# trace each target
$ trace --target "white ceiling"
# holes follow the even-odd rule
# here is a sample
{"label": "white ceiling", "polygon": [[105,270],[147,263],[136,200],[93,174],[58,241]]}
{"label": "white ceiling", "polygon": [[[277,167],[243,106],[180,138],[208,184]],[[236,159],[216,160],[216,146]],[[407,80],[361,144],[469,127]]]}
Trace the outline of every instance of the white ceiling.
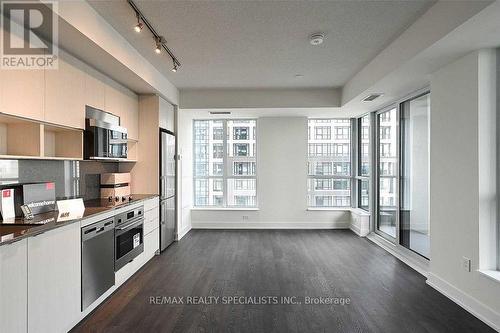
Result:
{"label": "white ceiling", "polygon": [[[135,15],[126,1],[105,1],[90,0],[90,4],[147,59],[178,88],[286,88],[341,87],[355,74],[428,9],[436,1],[153,1],[137,0],[136,3],[159,33],[165,36],[169,46],[182,63],[182,68],[176,73],[171,72],[171,60],[165,55],[158,56],[153,52],[154,42],[146,29],[140,34],[134,33]],[[320,31],[326,34],[325,42],[321,46],[312,47],[308,42],[308,35]],[[303,74],[302,79],[295,78],[295,74]]]}

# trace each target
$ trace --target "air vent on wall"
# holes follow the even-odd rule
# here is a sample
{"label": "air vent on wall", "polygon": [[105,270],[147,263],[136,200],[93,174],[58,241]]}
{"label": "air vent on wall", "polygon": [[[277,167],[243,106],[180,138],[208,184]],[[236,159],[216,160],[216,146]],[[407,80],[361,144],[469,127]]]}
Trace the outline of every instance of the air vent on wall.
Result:
{"label": "air vent on wall", "polygon": [[227,115],[232,113],[228,111],[227,111],[210,111],[208,112],[212,115]]}
{"label": "air vent on wall", "polygon": [[381,93],[374,93],[372,94],[371,94],[362,99],[363,102],[370,102],[384,95]]}

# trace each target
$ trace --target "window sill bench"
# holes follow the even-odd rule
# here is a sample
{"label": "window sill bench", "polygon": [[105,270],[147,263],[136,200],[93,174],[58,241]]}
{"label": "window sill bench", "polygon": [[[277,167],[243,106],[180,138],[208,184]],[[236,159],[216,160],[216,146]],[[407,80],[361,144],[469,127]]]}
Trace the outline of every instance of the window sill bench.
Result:
{"label": "window sill bench", "polygon": [[310,211],[342,211],[347,212],[351,211],[351,208],[347,207],[344,208],[340,207],[337,208],[333,207],[310,207],[305,210]]}
{"label": "window sill bench", "polygon": [[230,207],[226,208],[216,207],[192,207],[191,210],[194,211],[258,211],[261,209],[257,208],[246,208]]}
{"label": "window sill bench", "polygon": [[500,283],[500,271],[494,270],[477,270],[480,274],[498,283]]}

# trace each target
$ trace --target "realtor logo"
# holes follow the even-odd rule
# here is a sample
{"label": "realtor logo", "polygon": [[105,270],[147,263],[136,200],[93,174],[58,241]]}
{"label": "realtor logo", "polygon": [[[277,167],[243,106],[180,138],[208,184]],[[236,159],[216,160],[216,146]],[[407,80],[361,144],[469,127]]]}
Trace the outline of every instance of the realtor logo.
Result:
{"label": "realtor logo", "polygon": [[1,60],[0,67],[3,69],[57,69],[57,55],[58,51],[57,44],[58,31],[57,26],[58,21],[57,16],[57,2],[53,1],[1,1],[1,25],[2,31],[1,35],[2,39],[1,44]]}

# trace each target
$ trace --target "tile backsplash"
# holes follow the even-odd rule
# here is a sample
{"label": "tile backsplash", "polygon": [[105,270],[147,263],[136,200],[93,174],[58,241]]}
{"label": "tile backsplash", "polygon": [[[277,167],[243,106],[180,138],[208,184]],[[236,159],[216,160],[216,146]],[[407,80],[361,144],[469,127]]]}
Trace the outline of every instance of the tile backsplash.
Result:
{"label": "tile backsplash", "polygon": [[94,161],[66,161],[44,160],[0,160],[0,186],[16,183],[39,182],[49,181],[55,183],[56,189],[56,196],[59,198],[65,197],[82,196],[85,200],[98,198],[100,194],[100,173],[118,172],[119,167],[117,163],[105,163]]}

